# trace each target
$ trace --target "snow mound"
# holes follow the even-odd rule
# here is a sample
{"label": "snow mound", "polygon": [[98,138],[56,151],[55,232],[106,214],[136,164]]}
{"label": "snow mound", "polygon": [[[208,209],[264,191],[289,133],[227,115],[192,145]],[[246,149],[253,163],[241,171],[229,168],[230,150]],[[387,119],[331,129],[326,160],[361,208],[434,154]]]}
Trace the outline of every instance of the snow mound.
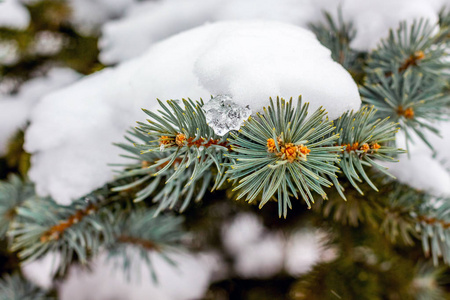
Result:
{"label": "snow mound", "polygon": [[130,7],[122,18],[105,23],[102,29],[102,35],[99,45],[101,49],[100,60],[107,65],[129,59],[141,54],[153,44],[160,40],[188,29],[210,22],[229,20],[268,20],[279,21],[306,27],[308,23],[322,18],[321,9],[326,8],[335,11],[340,1],[332,0],[192,0],[188,1],[180,0],[162,0],[157,2],[139,2]]}
{"label": "snow mound", "polygon": [[34,106],[39,99],[46,94],[59,88],[72,83],[80,77],[80,75],[71,69],[63,68],[56,68],[51,70],[44,76],[32,79],[22,85],[18,94],[10,96],[5,96],[0,99],[0,155],[5,152],[9,140],[16,131],[25,126],[31,111]]}
{"label": "snow mound", "polygon": [[432,0],[428,1],[418,0],[364,0],[232,0],[163,0],[156,2],[137,2],[130,6],[122,18],[106,22],[102,29],[102,36],[99,44],[101,49],[100,60],[107,65],[129,59],[141,54],[157,41],[185,30],[209,22],[229,20],[274,20],[304,27],[310,23],[324,21],[322,11],[325,10],[336,16],[340,4],[345,21],[352,22],[357,30],[357,35],[351,46],[361,50],[365,51],[376,47],[381,38],[387,37],[390,28],[397,28],[400,21],[406,20],[410,22],[417,18],[425,18],[432,22],[436,22],[438,18],[438,11],[445,4],[450,5],[448,0]]}
{"label": "snow mound", "polygon": [[36,183],[37,191],[45,195],[49,194],[57,200],[64,203],[89,192],[112,179],[112,171],[107,164],[120,162],[119,150],[111,144],[120,141],[127,128],[146,117],[139,108],[158,109],[156,99],[179,99],[185,97],[208,99],[211,94],[229,94],[237,104],[250,107],[254,113],[269,103],[269,96],[296,97],[301,94],[304,100],[311,103],[311,110],[322,106],[329,111],[330,118],[336,118],[349,109],[359,109],[360,99],[356,85],[349,74],[338,64],[331,59],[330,52],[317,41],[311,32],[294,26],[273,22],[249,21],[237,21],[206,25],[173,37],[156,45],[144,56],[86,77],[73,85],[46,96],[34,111],[26,137],[25,149],[33,155],[29,177]]}
{"label": "snow mound", "polygon": [[[92,272],[75,266],[71,268],[67,279],[59,286],[59,295],[62,300],[82,300],[86,299],[105,300],[116,299],[139,300],[177,300],[200,299],[208,288],[214,263],[211,262],[207,254],[196,255],[186,254],[168,255],[176,262],[176,266],[171,265],[157,254],[151,256],[152,263],[157,273],[158,282],[153,282],[145,261],[140,261],[140,268],[130,270],[130,274],[139,276],[140,280],[127,280],[126,275],[115,261],[107,258],[107,254],[103,254],[92,261]],[[138,261],[139,256],[135,256]]]}
{"label": "snow mound", "polygon": [[15,0],[5,0],[0,2],[0,27],[7,27],[7,28],[23,30],[28,26],[30,20],[30,16],[28,11],[19,1]]}

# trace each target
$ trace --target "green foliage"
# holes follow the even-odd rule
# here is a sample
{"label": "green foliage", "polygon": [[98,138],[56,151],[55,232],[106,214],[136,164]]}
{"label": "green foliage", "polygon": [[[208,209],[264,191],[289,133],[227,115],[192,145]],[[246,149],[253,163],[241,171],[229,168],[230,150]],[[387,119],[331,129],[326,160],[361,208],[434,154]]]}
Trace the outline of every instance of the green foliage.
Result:
{"label": "green foliage", "polygon": [[448,296],[442,286],[444,282],[443,281],[444,274],[445,269],[441,267],[442,268],[436,268],[431,265],[427,263],[419,263],[416,267],[416,274],[413,280],[412,285],[412,292],[415,296],[415,300],[435,300],[448,299]]}
{"label": "green foliage", "polygon": [[114,219],[112,213],[105,209],[99,211],[99,203],[103,197],[92,194],[74,202],[71,206],[63,206],[59,205],[49,198],[41,198],[26,202],[16,210],[20,220],[14,223],[9,233],[13,238],[11,251],[18,251],[19,258],[24,261],[32,261],[37,259],[49,252],[55,251],[61,253],[61,261],[58,273],[63,274],[69,264],[75,260],[85,264],[90,256],[99,252],[103,243],[113,240],[113,231],[110,225]]}
{"label": "green foliage", "polygon": [[417,211],[413,215],[417,221],[417,231],[419,231],[421,235],[422,244],[426,257],[431,255],[434,263],[436,266],[441,256],[446,264],[450,264],[450,203],[448,199],[439,199],[428,197],[426,197]]}
{"label": "green foliage", "polygon": [[[158,190],[152,201],[160,203],[157,213],[165,209],[176,207],[180,198],[184,198],[179,211],[184,211],[194,196],[196,201],[201,200],[213,177],[212,166],[216,174],[214,189],[219,187],[225,180],[225,170],[224,163],[228,161],[222,154],[228,150],[226,146],[226,137],[220,137],[214,134],[213,130],[208,126],[203,112],[200,107],[203,102],[195,104],[190,100],[184,100],[184,110],[176,101],[168,101],[169,107],[160,102],[163,111],[159,111],[163,116],[144,110],[152,119],[148,120],[150,124],[140,123],[139,131],[128,132],[133,136],[139,139],[138,143],[130,138],[126,139],[137,147],[135,148],[127,144],[119,144],[117,145],[132,154],[124,156],[137,162],[125,165],[125,172],[120,176],[126,178],[139,175],[139,179],[127,185],[116,187],[115,191],[131,189],[145,183],[148,185],[137,193],[135,201],[140,201],[148,197]],[[160,183],[165,185],[159,190]]]}
{"label": "green foliage", "polygon": [[443,41],[446,36],[450,33],[450,28],[443,27],[440,31],[437,24],[431,26],[428,21],[421,19],[410,26],[405,22],[401,23],[399,28],[396,31],[390,30],[389,37],[383,40],[377,49],[370,53],[367,63],[367,71],[369,80],[378,81],[378,76],[373,72],[381,72],[388,76],[397,71],[401,73],[411,68],[418,72],[427,76],[431,76],[436,80],[440,80],[439,76],[446,75],[441,71],[450,68],[450,62],[445,59],[449,54],[446,50],[448,46]]}
{"label": "green foliage", "polygon": [[3,238],[10,227],[12,222],[16,216],[18,207],[28,200],[33,200],[35,197],[33,184],[26,182],[25,184],[17,175],[10,175],[7,181],[0,182],[0,238]]}
{"label": "green foliage", "polygon": [[[364,167],[374,167],[388,175],[387,168],[379,164],[377,161],[394,161],[393,155],[402,153],[403,151],[394,147],[390,147],[385,144],[395,140],[395,134],[397,131],[397,124],[388,121],[389,118],[379,119],[375,119],[376,110],[372,107],[368,109],[367,105],[356,112],[345,112],[336,122],[336,131],[339,135],[338,144],[346,147],[340,153],[340,160],[338,164],[342,171],[353,187],[363,194],[355,181],[362,182],[361,176],[374,190],[378,191],[364,170]],[[345,199],[342,186],[340,186],[336,178],[331,177],[341,196]]]}
{"label": "green foliage", "polygon": [[297,198],[302,197],[310,207],[314,200],[311,189],[326,199],[326,194],[322,186],[330,187],[332,183],[324,176],[335,177],[338,169],[334,164],[338,159],[338,152],[343,149],[339,146],[334,146],[333,142],[339,137],[334,135],[324,138],[333,131],[332,122],[325,120],[326,114],[325,110],[319,109],[307,119],[308,104],[302,105],[300,97],[295,109],[291,100],[287,102],[283,99],[277,99],[275,106],[271,99],[270,104],[263,114],[258,114],[257,118],[249,118],[241,128],[239,135],[231,133],[230,142],[233,152],[226,155],[233,161],[230,163],[231,169],[227,171],[231,180],[237,180],[238,184],[234,189],[239,191],[238,199],[245,196],[247,201],[252,202],[260,196],[260,208],[265,204],[276,194],[279,206],[279,216],[287,217],[287,207],[291,208],[290,194]]}
{"label": "green foliage", "polygon": [[[179,208],[183,212],[195,194],[197,202],[203,197],[207,189],[212,185],[212,190],[222,187],[226,179],[232,182],[237,199],[245,198],[248,202],[258,201],[261,208],[271,199],[278,200],[279,216],[286,217],[288,208],[292,207],[290,196],[304,199],[309,208],[314,201],[313,191],[326,198],[325,188],[335,184],[344,200],[343,189],[336,176],[340,166],[353,186],[361,192],[355,181],[362,182],[359,175],[376,190],[363,168],[372,167],[385,171],[375,160],[392,161],[394,155],[403,152],[386,144],[393,140],[397,127],[386,119],[380,120],[375,119],[375,109],[364,108],[356,113],[346,113],[336,122],[337,129],[326,118],[326,112],[321,108],[308,117],[308,104],[302,105],[300,97],[295,107],[291,100],[277,99],[276,104],[272,100],[265,112],[247,120],[238,132],[232,132],[223,137],[216,136],[207,123],[202,108],[203,102],[184,101],[184,109],[175,101],[168,101],[168,106],[159,101],[162,109],[156,113],[144,110],[151,118],[148,124],[139,122],[138,131],[129,132],[137,141],[127,136],[129,144],[117,144],[129,153],[123,156],[133,161],[122,165],[123,169],[118,178],[128,178],[133,182],[115,187],[114,191],[136,190],[136,202],[153,196],[152,201],[159,203],[157,213],[167,209]],[[179,204],[180,198],[184,198],[183,204]]]}
{"label": "green foliage", "polygon": [[330,13],[324,12],[326,23],[310,24],[309,27],[315,34],[318,40],[326,47],[331,50],[333,59],[347,69],[354,69],[357,61],[358,52],[350,48],[350,43],[354,38],[356,34],[356,30],[354,28],[352,23],[345,23],[342,16],[342,11],[338,10],[338,18],[335,22]]}
{"label": "green foliage", "polygon": [[[159,215],[155,217],[155,209],[149,209],[144,206],[138,206],[129,211],[121,210],[115,219],[113,227],[115,239],[107,245],[108,253],[111,258],[118,258],[123,263],[122,268],[125,272],[137,269],[132,267],[135,263],[142,263],[135,258],[139,256],[141,261],[145,261],[149,269],[154,280],[157,281],[157,271],[153,267],[150,253],[153,252],[160,254],[169,264],[176,265],[166,254],[174,251],[180,251],[183,247],[180,242],[186,235],[182,228],[183,218],[170,215]],[[142,267],[137,264],[137,268]]]}
{"label": "green foliage", "polygon": [[11,275],[6,275],[2,278],[0,278],[0,300],[49,300],[54,298],[46,296],[45,292],[36,286],[32,283],[22,278],[17,274]]}
{"label": "green foliage", "polygon": [[422,130],[428,130],[437,134],[438,130],[429,121],[444,120],[448,119],[446,114],[441,108],[450,103],[450,95],[442,93],[442,86],[440,82],[408,69],[407,71],[401,74],[394,72],[391,77],[386,77],[384,73],[379,70],[373,73],[379,83],[373,84],[368,83],[360,88],[360,92],[362,97],[363,102],[374,106],[378,111],[378,115],[381,117],[389,116],[393,121],[398,122],[400,127],[405,133],[407,141],[412,141],[411,130],[416,134],[432,149]]}

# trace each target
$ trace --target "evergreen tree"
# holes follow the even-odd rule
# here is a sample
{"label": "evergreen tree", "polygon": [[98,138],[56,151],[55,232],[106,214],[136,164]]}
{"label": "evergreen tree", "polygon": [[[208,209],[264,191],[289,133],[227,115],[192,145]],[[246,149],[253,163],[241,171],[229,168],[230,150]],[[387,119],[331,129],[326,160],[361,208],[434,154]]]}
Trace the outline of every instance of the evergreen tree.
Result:
{"label": "evergreen tree", "polygon": [[[219,277],[209,287],[204,299],[447,299],[449,286],[445,279],[450,261],[450,199],[406,184],[391,174],[385,164],[408,159],[407,151],[412,145],[423,141],[435,154],[439,152],[429,138],[439,134],[439,121],[446,122],[450,103],[449,78],[450,13],[443,9],[437,25],[421,19],[400,24],[373,50],[365,53],[350,46],[356,32],[352,24],[345,22],[340,13],[337,18],[325,13],[325,22],[309,25],[320,43],[331,50],[332,58],[346,69],[358,85],[363,105],[356,111],[347,111],[333,120],[325,109],[310,109],[307,99],[293,95],[291,99],[276,97],[267,100],[264,110],[254,113],[227,95],[213,95],[209,100],[191,99],[159,101],[159,110],[142,109],[149,119],[128,130],[125,140],[116,144],[129,163],[111,166],[118,172],[114,180],[67,205],[62,205],[50,197],[40,197],[27,176],[30,156],[23,149],[23,130],[10,141],[8,152],[0,160],[0,242],[0,264],[3,275],[0,281],[0,299],[54,299],[58,297],[55,287],[46,290],[36,286],[23,276],[21,266],[51,256],[54,271],[50,273],[54,282],[65,282],[72,266],[90,267],[96,257],[106,255],[130,281],[139,281],[135,267],[146,269],[153,283],[158,284],[160,259],[167,265],[180,265],[172,253],[210,251],[223,258]],[[86,75],[104,67],[97,60],[96,36],[82,36],[69,23],[66,3],[60,1],[37,1],[27,5],[31,18],[30,26],[24,30],[0,29],[0,41],[16,41],[21,51],[15,64],[0,66],[0,77],[13,83],[8,93],[16,93],[21,84],[53,65],[68,66]],[[289,261],[284,261],[285,267],[253,279],[239,272],[238,257],[223,238],[243,214],[262,221],[248,238],[262,241],[271,234],[282,233],[278,238],[288,250],[290,238],[298,231],[314,228],[313,232],[324,258],[310,269],[298,276],[289,270]],[[31,42],[42,29],[65,37],[66,43],[56,54],[42,55],[29,50]],[[404,142],[406,150],[399,147]]]}

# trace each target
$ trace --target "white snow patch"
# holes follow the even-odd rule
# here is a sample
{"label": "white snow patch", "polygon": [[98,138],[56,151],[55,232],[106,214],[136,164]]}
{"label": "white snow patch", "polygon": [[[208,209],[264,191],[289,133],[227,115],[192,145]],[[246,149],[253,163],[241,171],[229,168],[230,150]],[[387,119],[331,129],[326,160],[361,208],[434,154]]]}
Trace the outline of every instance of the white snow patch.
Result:
{"label": "white snow patch", "polygon": [[351,45],[353,48],[364,51],[370,50],[376,48],[382,38],[386,38],[391,28],[395,30],[399,27],[400,22],[407,21],[411,25],[413,20],[423,18],[428,20],[433,24],[437,23],[438,19],[438,13],[440,6],[436,1],[410,0],[368,0],[364,1],[356,0],[344,0],[342,6],[343,18],[352,22],[357,30],[357,34]]}
{"label": "white snow patch", "polygon": [[157,109],[156,99],[180,99],[184,97],[208,99],[211,94],[227,94],[232,96],[234,101],[243,106],[249,105],[254,113],[269,103],[269,97],[278,96],[288,97],[302,95],[305,102],[310,102],[311,110],[322,106],[328,110],[331,119],[336,118],[349,109],[359,109],[360,99],[356,85],[349,74],[338,64],[331,60],[330,52],[317,41],[311,32],[294,26],[274,22],[242,21],[238,22],[224,22],[203,26],[175,36],[154,46],[143,56],[122,64],[115,68],[106,69],[83,79],[71,86],[46,96],[34,110],[26,137],[25,149],[33,155],[29,176],[36,184],[38,192],[44,195],[50,195],[58,201],[66,203],[91,191],[112,179],[112,170],[107,164],[120,162],[118,155],[121,151],[112,142],[120,142],[125,131],[137,121],[146,119],[140,108]]}
{"label": "white snow patch", "polygon": [[390,173],[397,177],[397,180],[414,188],[421,191],[427,192],[435,196],[450,196],[450,174],[445,169],[440,162],[433,158],[428,153],[410,153],[410,158],[408,158],[406,154],[401,157],[399,162],[393,163],[386,162],[382,164],[389,168]]}
{"label": "white snow patch", "polygon": [[[19,92],[17,94],[0,98],[0,155],[6,151],[8,141],[15,132],[26,124],[32,109],[38,100],[44,95],[59,88],[69,84],[78,79],[80,75],[71,69],[61,68],[56,68],[49,71],[46,76],[38,77],[30,80],[22,85]],[[41,138],[46,138],[42,136]]]}
{"label": "white snow patch", "polygon": [[71,9],[71,20],[78,30],[83,33],[90,34],[96,31],[102,24],[111,19],[116,18],[121,16],[127,7],[128,7],[133,3],[138,1],[135,0],[68,0],[68,4]]}
{"label": "white snow patch", "polygon": [[222,238],[224,242],[224,245],[227,250],[232,253],[237,253],[245,249],[249,245],[256,242],[259,239],[263,232],[265,230],[261,220],[254,214],[248,213],[241,213],[234,218],[231,223],[224,227],[222,231]]}
{"label": "white snow patch", "polygon": [[60,263],[61,258],[59,252],[50,252],[41,258],[32,262],[23,264],[21,267],[23,275],[29,280],[40,287],[44,289],[50,289],[53,284],[53,278],[56,273],[58,267]]}
{"label": "white snow patch", "polygon": [[283,266],[284,254],[284,240],[281,233],[270,233],[265,235],[254,243],[251,244],[241,251],[236,254],[235,269],[239,275],[245,278],[268,278],[280,272]]}
{"label": "white snow patch", "polygon": [[102,29],[102,36],[99,44],[101,49],[100,60],[106,64],[117,63],[134,57],[146,51],[151,45],[160,40],[190,28],[209,22],[228,20],[271,20],[283,22],[303,27],[312,22],[316,23],[324,20],[322,11],[326,10],[336,17],[339,5],[341,5],[345,22],[352,22],[357,30],[357,35],[351,46],[361,50],[365,51],[376,47],[381,38],[387,37],[390,28],[396,29],[401,21],[412,21],[419,18],[425,18],[433,23],[437,21],[439,9],[446,4],[450,7],[449,0],[433,0],[429,1],[417,0],[320,0],[189,0],[161,0],[155,3],[138,2],[130,6],[122,18],[106,22]]}
{"label": "white snow patch", "polygon": [[229,20],[273,20],[302,26],[306,27],[308,23],[322,18],[321,10],[325,8],[335,11],[340,1],[334,0],[215,0],[162,0],[155,3],[137,3],[130,7],[123,18],[106,23],[102,29],[102,35],[99,45],[101,49],[100,60],[107,65],[132,58],[142,53],[155,43],[162,39],[191,28],[210,22]]}
{"label": "white snow patch", "polygon": [[234,269],[238,275],[244,278],[267,278],[275,275],[280,272],[283,268],[293,276],[298,276],[310,270],[317,262],[330,261],[336,258],[336,248],[326,246],[326,242],[329,238],[328,234],[321,230],[312,228],[308,228],[298,232],[293,233],[287,237],[278,231],[271,231],[264,227],[260,220],[256,215],[248,213],[240,213],[228,224],[223,227],[222,234],[222,239],[225,247],[229,253],[233,255],[234,259]]}
{"label": "white snow patch", "polygon": [[17,0],[4,0],[0,2],[0,27],[7,27],[7,28],[23,30],[28,26],[30,20],[30,16],[28,10]]}
{"label": "white snow patch", "polygon": [[[116,299],[139,300],[178,300],[201,299],[209,285],[213,264],[207,254],[174,254],[169,256],[176,262],[177,266],[171,265],[157,254],[151,254],[151,259],[157,275],[158,282],[153,282],[145,261],[140,261],[140,267],[129,271],[133,274],[138,273],[139,279],[127,278],[125,274],[114,259],[108,259],[106,254],[102,254],[91,263],[92,271],[75,267],[71,268],[68,278],[62,282],[59,288],[59,295],[62,300],[107,300]],[[138,255],[135,260],[140,260]]]}
{"label": "white snow patch", "polygon": [[7,40],[3,41],[0,41],[0,64],[3,65],[9,66],[14,64],[18,61],[20,57],[19,53],[18,44],[16,41],[12,40]]}
{"label": "white snow patch", "polygon": [[312,228],[293,233],[288,240],[286,246],[286,251],[285,268],[287,272],[293,276],[298,276],[311,270],[312,267],[319,262],[326,261],[330,261],[336,259],[336,249],[330,247],[326,247],[325,244],[329,237],[324,231],[317,229],[310,229]]}

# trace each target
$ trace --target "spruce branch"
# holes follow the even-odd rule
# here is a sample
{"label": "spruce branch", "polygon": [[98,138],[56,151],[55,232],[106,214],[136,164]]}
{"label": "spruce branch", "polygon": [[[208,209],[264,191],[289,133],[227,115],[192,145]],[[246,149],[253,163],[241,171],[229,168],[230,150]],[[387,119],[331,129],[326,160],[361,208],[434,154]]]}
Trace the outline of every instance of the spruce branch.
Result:
{"label": "spruce branch", "polygon": [[374,72],[382,72],[386,76],[390,76],[396,72],[401,73],[411,68],[425,76],[430,76],[439,80],[436,76],[443,76],[442,71],[450,67],[450,63],[444,59],[449,55],[446,49],[449,46],[442,42],[446,36],[450,33],[450,28],[443,27],[439,28],[437,24],[431,25],[428,20],[421,19],[418,21],[414,21],[410,27],[406,22],[402,22],[396,31],[390,30],[388,38],[382,40],[377,49],[371,52],[367,61],[367,67],[365,70],[368,74],[368,79],[377,83],[378,77]]}
{"label": "spruce branch", "polygon": [[46,297],[46,293],[38,287],[32,283],[26,280],[16,273],[17,274],[9,275],[7,274],[0,278],[0,300],[50,300],[55,298],[47,296]]}
{"label": "spruce branch", "polygon": [[331,50],[333,59],[347,69],[359,69],[356,65],[358,53],[354,50],[350,48],[350,43],[356,35],[356,31],[353,26],[353,24],[344,22],[341,9],[338,10],[338,19],[334,20],[330,13],[326,12],[323,13],[326,20],[325,24],[320,23],[318,24],[310,24],[309,27],[315,34],[318,40],[326,47]]}
{"label": "spruce branch", "polygon": [[413,216],[416,220],[416,230],[420,233],[424,252],[426,256],[431,256],[435,265],[437,265],[440,257],[443,258],[444,263],[450,264],[450,202],[446,199],[433,199],[429,197],[426,197],[417,211],[413,213]]}
{"label": "spruce branch", "polygon": [[231,133],[230,143],[232,151],[225,155],[231,159],[227,173],[231,180],[237,181],[233,190],[239,190],[238,199],[243,197],[250,202],[260,198],[260,208],[270,200],[273,196],[277,196],[279,215],[287,216],[287,209],[292,207],[289,195],[303,198],[309,207],[314,200],[311,190],[326,198],[326,194],[322,186],[328,187],[333,184],[325,176],[334,177],[338,169],[334,164],[338,161],[338,154],[343,147],[333,145],[339,135],[329,135],[333,130],[332,122],[328,121],[325,110],[319,109],[307,119],[308,104],[302,105],[300,96],[295,109],[291,100],[287,101],[277,98],[275,105],[271,98],[269,107],[255,118],[249,118],[239,130],[239,134]]}
{"label": "spruce branch", "polygon": [[411,288],[412,292],[415,296],[415,300],[436,300],[447,299],[448,295],[445,291],[443,287],[443,281],[445,269],[441,267],[437,268],[428,263],[419,262],[416,267],[416,273],[414,278],[411,284]]}
{"label": "spruce branch", "polygon": [[442,108],[450,103],[450,95],[443,93],[441,83],[426,77],[408,68],[408,70],[401,74],[394,72],[390,78],[386,78],[384,74],[379,70],[373,73],[379,83],[373,84],[367,83],[359,89],[364,103],[374,106],[378,111],[377,116],[383,118],[389,116],[394,122],[398,122],[400,127],[405,133],[407,142],[412,140],[410,130],[415,133],[431,148],[431,144],[427,141],[426,137],[422,130],[426,129],[438,135],[438,131],[430,122],[438,120],[448,120],[445,112]]}
{"label": "spruce branch", "polygon": [[141,261],[145,261],[153,279],[157,282],[157,270],[154,269],[150,254],[154,252],[163,257],[169,264],[176,265],[167,255],[168,252],[178,251],[183,248],[181,243],[182,239],[186,234],[182,228],[183,218],[170,215],[159,215],[155,217],[155,209],[150,209],[143,206],[137,206],[132,209],[131,212],[124,210],[119,211],[114,224],[114,234],[115,238],[107,247],[109,256],[119,258],[123,264],[122,269],[126,272],[137,269],[131,267],[140,260],[136,260],[136,256],[140,257]]}
{"label": "spruce branch", "polygon": [[380,224],[380,231],[389,239],[391,243],[396,243],[400,237],[404,244],[411,246],[414,244],[414,239],[419,237],[419,236],[415,228],[416,220],[413,216],[413,213],[416,209],[423,201],[424,195],[409,187],[398,183],[389,178],[390,191],[386,192],[387,198],[383,204],[383,212]]}
{"label": "spruce branch", "polygon": [[58,269],[59,274],[63,274],[68,266],[72,261],[77,260],[82,264],[87,263],[89,256],[97,254],[102,244],[113,239],[113,232],[111,225],[114,219],[112,213],[101,205],[109,188],[101,189],[73,202],[70,206],[63,206],[59,205],[49,198],[37,198],[33,201],[25,202],[17,211],[19,221],[14,223],[11,229],[8,233],[13,239],[11,250],[17,251],[20,259],[26,261],[32,261],[51,251],[59,252],[61,256],[61,263]]}
{"label": "spruce branch", "polygon": [[[343,173],[355,189],[363,195],[362,191],[358,186],[356,181],[361,182],[363,180],[369,184],[374,190],[379,191],[364,170],[365,167],[374,167],[389,176],[393,176],[386,172],[387,168],[379,164],[377,161],[393,161],[396,155],[405,151],[389,146],[389,142],[394,141],[398,126],[393,122],[389,122],[389,117],[382,119],[375,119],[376,110],[372,107],[365,106],[356,112],[345,112],[336,122],[336,127],[335,132],[339,133],[338,144],[344,147],[340,154],[340,159],[338,164]],[[331,177],[333,182],[342,198],[345,199],[344,190],[335,177]]]}
{"label": "spruce branch", "polygon": [[0,238],[3,238],[9,229],[11,224],[14,220],[17,214],[17,209],[26,201],[35,197],[34,187],[31,183],[22,181],[18,176],[14,175],[10,175],[7,181],[1,181],[0,184]]}
{"label": "spruce branch", "polygon": [[[170,168],[166,168],[163,172],[159,172],[171,162],[166,160],[168,155],[174,154],[174,149],[165,149],[162,152],[158,150],[153,151],[141,152],[141,146],[137,147],[131,146],[143,144],[152,146],[160,140],[150,134],[145,134],[140,131],[134,130],[128,132],[131,137],[126,137],[128,144],[122,143],[116,145],[128,152],[124,157],[131,159],[130,163],[119,165],[125,169],[120,172],[119,178],[123,178],[132,179],[131,183],[124,184],[113,188],[113,191],[124,191],[132,189],[137,189],[134,202],[139,202],[152,196],[152,201],[159,204],[158,209],[154,212],[157,214],[166,209],[170,209],[179,208],[180,211],[184,211],[193,198],[198,202],[202,199],[213,178],[211,170],[211,161],[205,166],[203,166],[202,176],[192,179],[196,170],[195,166],[191,165],[186,168],[186,164],[179,166],[183,160],[179,157],[175,157]],[[157,163],[162,160],[165,160],[161,165]],[[179,204],[179,199],[183,199],[183,203]]]}

